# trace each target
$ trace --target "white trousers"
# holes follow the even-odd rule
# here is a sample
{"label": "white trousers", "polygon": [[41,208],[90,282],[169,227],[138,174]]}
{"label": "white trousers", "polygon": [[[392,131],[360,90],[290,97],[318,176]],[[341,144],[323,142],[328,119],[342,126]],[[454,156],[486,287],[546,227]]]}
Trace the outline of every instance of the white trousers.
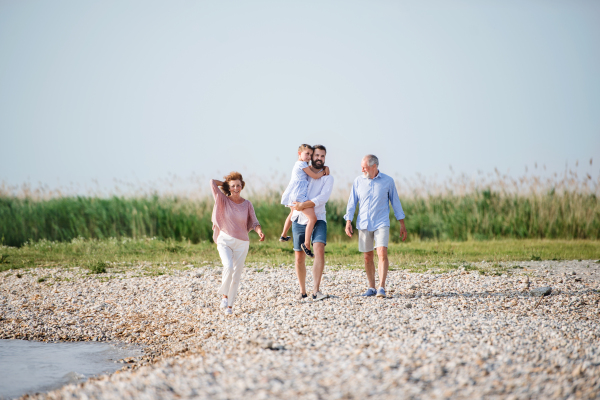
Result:
{"label": "white trousers", "polygon": [[223,264],[222,281],[222,285],[218,292],[219,294],[228,296],[228,306],[231,307],[235,300],[239,286],[241,277],[244,267],[245,260],[249,249],[249,241],[245,241],[234,238],[227,234],[221,231],[217,239],[217,248]]}

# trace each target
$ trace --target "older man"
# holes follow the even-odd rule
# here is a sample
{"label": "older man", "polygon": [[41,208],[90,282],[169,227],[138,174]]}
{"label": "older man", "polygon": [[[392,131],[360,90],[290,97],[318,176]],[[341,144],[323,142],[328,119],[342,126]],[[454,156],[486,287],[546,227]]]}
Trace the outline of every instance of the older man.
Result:
{"label": "older man", "polygon": [[[407,234],[404,222],[405,217],[393,179],[379,171],[379,159],[373,155],[367,155],[362,159],[361,166],[363,175],[356,178],[353,184],[347,206],[347,211],[344,217],[346,221],[345,233],[350,237],[353,235],[352,222],[357,204],[359,204],[359,211],[355,227],[359,230],[359,251],[364,253],[365,266],[369,287],[363,296],[369,296],[386,297],[385,286],[389,264],[387,250],[390,232],[389,203],[391,202],[394,213],[400,224],[400,236],[403,242],[406,238]],[[378,257],[379,289],[375,290],[374,248],[376,248]]]}
{"label": "older man", "polygon": [[[315,256],[313,266],[313,285],[312,300],[321,300],[328,297],[320,292],[320,285],[325,263],[324,258],[324,249],[326,244],[327,226],[325,205],[331,195],[334,179],[330,174],[317,179],[308,178],[308,201],[301,203],[294,203],[292,219],[292,227],[295,257],[295,266],[300,288],[299,300],[307,298],[305,283],[306,277],[306,270],[305,263],[306,255],[299,245],[305,241],[305,232],[308,219],[301,211],[308,207],[314,207],[317,220],[313,230],[311,239]],[[310,168],[316,173],[320,172],[324,167],[326,154],[326,148],[321,145],[315,145]]]}

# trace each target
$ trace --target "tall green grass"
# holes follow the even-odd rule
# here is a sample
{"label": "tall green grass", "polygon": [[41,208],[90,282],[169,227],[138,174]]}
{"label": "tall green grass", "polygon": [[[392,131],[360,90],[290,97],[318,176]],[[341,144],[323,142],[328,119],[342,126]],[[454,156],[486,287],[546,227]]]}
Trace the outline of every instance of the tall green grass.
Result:
{"label": "tall green grass", "polygon": [[[600,239],[600,202],[595,193],[572,190],[537,192],[524,194],[496,191],[485,189],[459,195],[451,194],[401,196],[410,240],[482,240],[502,238]],[[174,197],[147,196],[138,198],[120,197],[101,198],[91,197],[63,197],[38,200],[0,194],[0,243],[9,246],[22,246],[25,242],[44,239],[52,241],[70,241],[75,238],[131,238],[154,237],[161,239],[188,240],[194,243],[212,240],[211,214],[213,203],[212,197],[196,200]],[[288,210],[280,204],[277,194],[263,194],[252,199],[259,220],[268,239],[278,238]],[[344,226],[345,201],[333,199],[327,205],[328,241],[345,241]],[[392,229],[398,229],[397,223],[392,222]],[[393,240],[398,241],[398,235],[392,235]]]}

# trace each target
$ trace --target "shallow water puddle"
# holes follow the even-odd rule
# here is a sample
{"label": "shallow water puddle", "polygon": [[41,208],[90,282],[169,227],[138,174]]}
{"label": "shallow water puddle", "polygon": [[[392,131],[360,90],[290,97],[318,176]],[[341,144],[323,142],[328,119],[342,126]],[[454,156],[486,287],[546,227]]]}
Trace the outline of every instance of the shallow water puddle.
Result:
{"label": "shallow water puddle", "polygon": [[141,355],[142,351],[137,347],[95,342],[72,342],[50,343],[21,340],[0,339],[0,399],[17,397],[27,393],[45,392],[62,386],[66,384],[82,382],[90,377],[107,373],[111,373],[119,369],[123,365],[115,362],[120,359]]}

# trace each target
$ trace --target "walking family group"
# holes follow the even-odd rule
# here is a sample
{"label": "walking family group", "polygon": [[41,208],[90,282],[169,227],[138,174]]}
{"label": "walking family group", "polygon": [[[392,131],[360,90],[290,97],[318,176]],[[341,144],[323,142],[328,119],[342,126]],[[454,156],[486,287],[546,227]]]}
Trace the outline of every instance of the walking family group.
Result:
{"label": "walking family group", "polygon": [[[281,203],[290,209],[279,240],[285,242],[292,240],[295,257],[295,267],[300,290],[296,297],[300,300],[310,297],[306,289],[306,257],[313,258],[313,286],[310,298],[316,301],[329,297],[321,292],[320,285],[325,263],[324,257],[327,238],[326,204],[332,192],[334,180],[325,164],[327,149],[322,145],[302,144],[298,149],[298,158],[292,170],[291,179],[282,196]],[[358,210],[355,227],[358,232],[358,248],[364,255],[368,287],[363,296],[386,297],[385,286],[389,264],[387,250],[390,238],[390,203],[400,227],[399,233],[401,240],[405,241],[407,234],[404,222],[405,217],[393,178],[379,171],[379,159],[370,153],[361,160],[361,174],[353,182],[344,217],[346,221],[345,232],[350,238],[355,233],[352,224],[357,206]],[[218,293],[222,295],[221,306],[227,315],[232,313],[249,247],[249,232],[253,230],[259,235],[259,240],[264,242],[265,238],[251,202],[240,195],[246,184],[240,172],[232,172],[221,181],[212,179],[210,183],[215,203],[212,215],[213,235],[223,266],[222,283]],[[378,255],[378,282],[375,281],[374,252]],[[287,236],[291,227],[293,236]]]}

